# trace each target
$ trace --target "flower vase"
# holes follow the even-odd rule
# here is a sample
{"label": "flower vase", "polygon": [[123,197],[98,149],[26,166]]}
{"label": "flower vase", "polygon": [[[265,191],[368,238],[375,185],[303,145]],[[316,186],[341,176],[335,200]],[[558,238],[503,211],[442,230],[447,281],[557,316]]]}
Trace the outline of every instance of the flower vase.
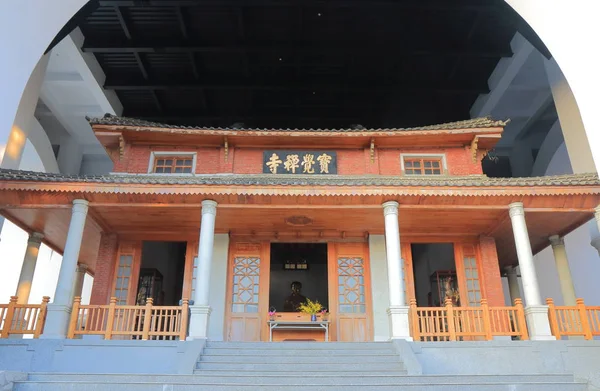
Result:
{"label": "flower vase", "polygon": [[316,322],[317,320],[317,315],[315,314],[311,314],[311,320],[312,322]]}

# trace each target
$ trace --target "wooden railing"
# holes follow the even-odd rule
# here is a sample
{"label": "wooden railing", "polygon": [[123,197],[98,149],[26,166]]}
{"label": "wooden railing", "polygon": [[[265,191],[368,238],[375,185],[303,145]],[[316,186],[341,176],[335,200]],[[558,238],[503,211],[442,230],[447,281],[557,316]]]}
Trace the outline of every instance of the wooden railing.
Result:
{"label": "wooden railing", "polygon": [[50,299],[48,296],[44,296],[41,304],[17,304],[18,296],[11,296],[9,304],[0,304],[0,338],[7,338],[11,335],[33,335],[33,338],[38,338],[43,331],[47,309],[47,305]]}
{"label": "wooden railing", "polygon": [[481,301],[481,307],[459,307],[453,306],[451,300],[446,300],[444,307],[417,307],[415,299],[410,301],[410,318],[412,338],[416,341],[454,341],[477,340],[489,340],[499,336],[515,337],[522,340],[528,340],[528,335],[522,301],[517,299],[514,307],[490,307],[485,299]]}
{"label": "wooden railing", "polygon": [[71,339],[83,335],[100,335],[107,339],[178,340],[185,341],[188,325],[189,307],[188,300],[184,299],[181,306],[154,306],[151,297],[144,306],[116,306],[116,298],[111,298],[109,305],[81,305],[81,299],[76,296],[70,322],[67,337]]}
{"label": "wooden railing", "polygon": [[576,300],[576,306],[555,306],[552,298],[546,299],[549,309],[549,318],[552,334],[559,340],[565,337],[572,337],[577,336],[582,337],[587,340],[591,340],[596,336],[600,336],[600,306],[586,306],[583,299],[580,298]]}

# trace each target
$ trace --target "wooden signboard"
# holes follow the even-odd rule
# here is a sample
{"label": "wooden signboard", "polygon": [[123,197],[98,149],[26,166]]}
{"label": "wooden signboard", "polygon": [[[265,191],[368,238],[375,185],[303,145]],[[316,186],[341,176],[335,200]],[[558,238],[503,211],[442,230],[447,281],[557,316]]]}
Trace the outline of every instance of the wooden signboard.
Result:
{"label": "wooden signboard", "polygon": [[337,174],[337,156],[335,151],[295,151],[269,150],[263,152],[263,173],[270,174],[289,174],[318,175]]}

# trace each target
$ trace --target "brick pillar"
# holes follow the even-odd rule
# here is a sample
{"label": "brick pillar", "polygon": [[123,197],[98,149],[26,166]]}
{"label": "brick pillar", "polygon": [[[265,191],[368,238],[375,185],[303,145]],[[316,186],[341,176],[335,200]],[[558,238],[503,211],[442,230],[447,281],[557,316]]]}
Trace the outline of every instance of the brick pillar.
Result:
{"label": "brick pillar", "polygon": [[505,302],[499,264],[495,240],[493,237],[484,237],[480,237],[480,242],[482,273],[482,280],[485,285],[484,290],[489,306],[504,306]]}
{"label": "brick pillar", "polygon": [[103,233],[101,237],[99,249],[95,267],[94,280],[91,293],[90,304],[99,305],[108,304],[111,292],[110,292],[113,281],[113,276],[118,248],[118,242],[117,235],[113,233]]}

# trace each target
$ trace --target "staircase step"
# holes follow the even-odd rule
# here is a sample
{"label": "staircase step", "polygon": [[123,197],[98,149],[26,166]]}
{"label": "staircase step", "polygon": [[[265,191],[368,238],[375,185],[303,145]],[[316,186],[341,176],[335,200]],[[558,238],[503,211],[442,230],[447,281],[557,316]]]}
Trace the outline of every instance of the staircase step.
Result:
{"label": "staircase step", "polygon": [[549,383],[573,383],[573,375],[477,375],[473,376],[457,375],[444,375],[410,376],[399,373],[388,374],[349,374],[327,373],[314,375],[292,374],[255,374],[250,372],[241,374],[228,374],[224,372],[207,374],[202,372],[196,375],[144,375],[110,374],[101,375],[85,374],[29,374],[28,381],[49,382],[86,382],[107,383],[139,383],[150,382],[164,384],[234,384],[238,385],[251,384],[288,385],[292,384],[317,385],[374,385],[435,384],[463,384],[467,381],[482,384]]}
{"label": "staircase step", "polygon": [[[399,385],[307,385],[302,382],[286,385],[274,385],[266,383],[260,384],[218,384],[212,383],[194,384],[143,382],[113,383],[86,382],[44,381],[15,382],[14,391],[68,391],[72,390],[83,391],[326,391],[399,391]],[[468,378],[464,383],[429,384],[415,383],[401,385],[402,390],[427,391],[586,391],[588,385],[580,383],[541,382],[535,383],[509,384],[485,384],[468,382]]]}
{"label": "staircase step", "polygon": [[329,356],[352,355],[388,355],[392,354],[397,355],[397,351],[392,346],[373,349],[353,349],[349,348],[339,349],[300,349],[286,348],[283,346],[279,349],[265,348],[258,348],[246,349],[222,347],[216,348],[205,348],[203,352],[203,356],[214,355],[256,356],[257,355],[264,356],[268,355],[279,356],[291,356],[295,357],[304,356]]}
{"label": "staircase step", "polygon": [[366,342],[362,343],[350,342],[228,342],[208,341],[205,348],[245,349],[265,349],[270,350],[291,349],[295,350],[299,349],[320,350],[350,349],[363,351],[371,349],[393,349],[392,343],[388,342]]}
{"label": "staircase step", "polygon": [[258,370],[276,372],[289,372],[292,367],[294,371],[310,372],[311,371],[334,371],[338,370],[345,371],[368,371],[372,370],[381,371],[394,371],[405,369],[399,360],[396,362],[372,363],[367,362],[341,363],[337,363],[333,361],[321,364],[309,363],[295,363],[291,365],[287,363],[267,363],[247,362],[243,363],[239,362],[209,362],[199,361],[197,364],[197,369],[228,370],[234,371],[243,370]]}
{"label": "staircase step", "polygon": [[399,363],[400,361],[398,354],[374,355],[369,354],[355,355],[338,355],[334,356],[330,355],[323,356],[316,353],[312,355],[293,356],[289,355],[263,355],[258,352],[254,356],[242,355],[232,355],[228,354],[224,355],[205,354],[200,357],[200,363],[215,363],[219,362],[236,363],[249,363],[272,364],[282,363],[295,364],[317,364],[340,363],[356,363],[360,362],[373,363]]}

